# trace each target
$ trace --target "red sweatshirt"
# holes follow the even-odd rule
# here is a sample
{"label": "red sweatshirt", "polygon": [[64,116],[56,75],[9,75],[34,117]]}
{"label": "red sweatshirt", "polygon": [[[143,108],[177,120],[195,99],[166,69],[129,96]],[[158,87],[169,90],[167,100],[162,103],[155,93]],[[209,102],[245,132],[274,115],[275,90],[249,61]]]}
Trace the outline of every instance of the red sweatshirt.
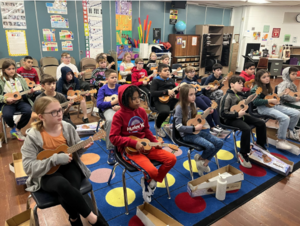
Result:
{"label": "red sweatshirt", "polygon": [[36,84],[40,84],[39,78],[37,73],[36,69],[32,67],[31,70],[27,70],[23,67],[21,67],[17,69],[17,73],[21,75],[23,78],[27,78],[31,80],[32,82],[33,80]]}
{"label": "red sweatshirt", "polygon": [[[132,68],[131,83],[133,85],[139,86],[143,85],[143,82],[139,82],[139,79],[146,77],[148,77],[147,71],[145,69],[137,70],[136,66]],[[152,80],[152,77],[149,79]]]}
{"label": "red sweatshirt", "polygon": [[138,142],[128,137],[130,136],[135,136],[139,138],[146,138],[153,142],[158,142],[153,135],[149,128],[148,118],[146,113],[144,109],[140,107],[137,109],[133,110],[124,106],[122,103],[122,96],[124,92],[131,84],[127,84],[119,87],[118,92],[119,106],[120,104],[121,109],[116,112],[113,117],[109,138],[111,142],[114,146],[117,146],[119,151],[122,152],[124,151],[124,147],[130,147],[135,148]]}
{"label": "red sweatshirt", "polygon": [[[243,70],[240,74],[240,76],[244,78],[246,80],[244,81],[249,81],[253,79],[255,79],[255,75],[253,74],[254,75],[249,75],[244,71]],[[244,87],[242,90],[243,92],[247,92],[250,91],[250,88],[248,88]]]}

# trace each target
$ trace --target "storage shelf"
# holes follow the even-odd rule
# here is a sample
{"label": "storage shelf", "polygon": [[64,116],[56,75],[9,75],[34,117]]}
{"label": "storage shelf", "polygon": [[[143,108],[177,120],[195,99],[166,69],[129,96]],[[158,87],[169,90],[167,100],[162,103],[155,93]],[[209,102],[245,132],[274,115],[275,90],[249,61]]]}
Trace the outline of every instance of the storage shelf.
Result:
{"label": "storage shelf", "polygon": [[196,55],[194,56],[174,56],[174,58],[183,58],[196,57],[200,57],[200,55]]}
{"label": "storage shelf", "polygon": [[224,35],[221,33],[210,33],[206,34],[211,36],[212,35]]}
{"label": "storage shelf", "polygon": [[220,46],[222,44],[212,44],[208,45],[208,47],[212,46],[212,47],[216,46]]}

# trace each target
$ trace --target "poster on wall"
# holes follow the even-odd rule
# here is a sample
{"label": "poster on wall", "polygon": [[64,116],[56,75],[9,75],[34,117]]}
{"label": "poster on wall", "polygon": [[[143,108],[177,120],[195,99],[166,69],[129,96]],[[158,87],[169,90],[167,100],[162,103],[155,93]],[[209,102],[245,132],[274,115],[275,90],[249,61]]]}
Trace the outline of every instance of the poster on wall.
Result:
{"label": "poster on wall", "polygon": [[123,58],[123,57],[126,52],[130,52],[132,55],[133,49],[132,44],[131,39],[132,41],[132,2],[128,0],[118,0],[115,2],[116,18],[116,34],[117,54],[117,58],[119,59]]}
{"label": "poster on wall", "polygon": [[263,33],[268,33],[270,28],[270,26],[268,25],[264,25],[263,29]]}
{"label": "poster on wall", "polygon": [[50,16],[51,26],[53,28],[69,28],[69,23],[68,19],[65,18],[59,15],[52,15]]}
{"label": "poster on wall", "polygon": [[169,23],[172,24],[176,24],[178,17],[178,10],[171,9],[170,12],[170,16],[169,20],[170,18]]}
{"label": "poster on wall", "polygon": [[267,41],[268,37],[268,34],[264,34],[262,38],[262,41]]}
{"label": "poster on wall", "polygon": [[290,42],[290,38],[292,36],[290,34],[286,34],[284,37],[284,42]]}
{"label": "poster on wall", "polygon": [[42,50],[45,51],[58,51],[58,47],[57,42],[42,42]]}
{"label": "poster on wall", "polygon": [[281,28],[273,28],[272,34],[272,38],[279,38],[280,36],[280,32]]}
{"label": "poster on wall", "polygon": [[28,55],[28,50],[26,36],[25,30],[6,30],[6,36],[8,51],[9,56],[24,56]]}
{"label": "poster on wall", "polygon": [[68,14],[66,3],[66,2],[65,0],[65,4],[60,4],[59,7],[55,4],[53,3],[46,3],[47,11],[50,14]]}
{"label": "poster on wall", "polygon": [[43,40],[46,41],[54,42],[56,41],[55,34],[55,29],[43,29]]}
{"label": "poster on wall", "polygon": [[295,43],[297,43],[297,37],[293,37],[293,38],[292,42]]}
{"label": "poster on wall", "polygon": [[0,3],[1,7],[2,23],[4,29],[27,29],[25,11],[24,5],[24,1],[1,1]]}
{"label": "poster on wall", "polygon": [[60,40],[74,40],[74,35],[72,31],[65,30],[61,30],[59,33]]}
{"label": "poster on wall", "polygon": [[260,40],[261,32],[253,32],[253,36],[254,40]]}
{"label": "poster on wall", "polygon": [[99,53],[103,52],[103,37],[102,16],[102,1],[83,0],[82,2],[83,6],[84,24],[85,35],[86,53],[86,57],[88,57],[95,58]]}
{"label": "poster on wall", "polygon": [[160,40],[161,40],[161,28],[153,28],[153,42],[155,43]]}
{"label": "poster on wall", "polygon": [[62,46],[62,51],[73,51],[73,46],[72,41],[63,41],[61,42]]}

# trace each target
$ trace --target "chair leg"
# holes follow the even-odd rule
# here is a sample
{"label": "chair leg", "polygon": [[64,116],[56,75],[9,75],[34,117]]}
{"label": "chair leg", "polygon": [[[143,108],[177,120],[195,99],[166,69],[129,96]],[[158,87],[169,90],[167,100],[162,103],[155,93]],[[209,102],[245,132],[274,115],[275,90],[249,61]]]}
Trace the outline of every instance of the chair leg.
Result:
{"label": "chair leg", "polygon": [[225,142],[226,140],[230,135],[233,131],[231,131],[224,139]]}
{"label": "chair leg", "polygon": [[237,161],[238,163],[238,153],[236,143],[236,138],[234,130],[232,133],[233,134],[234,144],[235,156],[236,154]]}
{"label": "chair leg", "polygon": [[91,193],[91,198],[93,203],[94,211],[95,215],[98,215],[98,210],[96,200],[94,195],[94,191],[92,189],[90,193]]}
{"label": "chair leg", "polygon": [[114,173],[116,168],[119,164],[117,161],[114,165],[110,175],[109,179],[107,183],[108,183],[109,186],[110,184],[110,182]]}
{"label": "chair leg", "polygon": [[216,153],[215,158],[216,164],[219,170],[219,167],[220,169],[218,158]]}
{"label": "chair leg", "polygon": [[128,205],[127,190],[126,185],[126,181],[125,179],[126,167],[123,171],[122,175],[123,189],[124,196],[125,210],[125,214],[128,215],[129,215]]}
{"label": "chair leg", "polygon": [[2,121],[3,131],[5,142],[6,144],[7,142],[7,138],[6,129],[5,122],[2,116]]}
{"label": "chair leg", "polygon": [[167,174],[164,179],[165,179],[165,183],[168,195],[168,199],[171,199],[170,191],[169,190],[169,186],[167,178]]}
{"label": "chair leg", "polygon": [[190,170],[190,175],[192,179],[193,180],[194,180],[193,176],[193,172],[191,160],[191,156],[190,155],[192,150],[190,148],[188,151],[188,159]]}
{"label": "chair leg", "polygon": [[255,141],[254,136],[252,130],[251,133],[252,142],[255,143]]}
{"label": "chair leg", "polygon": [[102,121],[102,120],[101,118],[98,122],[96,130],[96,132],[98,132],[100,124]]}
{"label": "chair leg", "polygon": [[33,212],[34,210],[34,214],[35,226],[39,226],[39,220],[37,212],[37,207],[38,209],[37,205],[35,206]]}
{"label": "chair leg", "polygon": [[155,125],[154,126],[156,134],[156,139],[158,139],[158,134],[157,136],[158,132],[156,128],[156,125],[157,117],[155,117],[154,120]]}
{"label": "chair leg", "polygon": [[30,200],[32,197],[32,195],[30,194],[27,199],[27,201],[26,210],[30,209]]}
{"label": "chair leg", "polygon": [[78,106],[77,118],[79,118],[80,110],[80,103]]}

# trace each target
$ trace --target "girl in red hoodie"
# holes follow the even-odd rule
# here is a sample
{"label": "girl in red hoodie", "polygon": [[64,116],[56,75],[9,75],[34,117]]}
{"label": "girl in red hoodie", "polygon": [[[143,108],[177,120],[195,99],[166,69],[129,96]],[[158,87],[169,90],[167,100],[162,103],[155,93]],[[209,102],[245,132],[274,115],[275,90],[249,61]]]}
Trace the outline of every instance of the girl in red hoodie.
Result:
{"label": "girl in red hoodie", "polygon": [[[131,85],[123,85],[118,89],[119,104],[121,109],[114,114],[109,138],[112,144],[118,147],[118,150],[121,154],[124,160],[135,167],[139,170],[144,173],[144,177],[141,178],[141,184],[143,191],[143,197],[146,202],[151,202],[151,198],[156,188],[157,181],[162,182],[164,178],[169,171],[176,163],[176,158],[173,154],[162,149],[159,145],[152,149],[147,155],[141,153],[144,151],[144,147],[141,142],[132,139],[128,136],[134,136],[140,138],[146,138],[153,142],[158,142],[150,130],[147,115],[144,109],[140,107],[140,91],[137,86]],[[127,154],[124,150],[125,147],[131,147],[135,149],[140,153],[136,155]],[[149,160],[155,160],[162,163],[162,164],[158,170]]]}

